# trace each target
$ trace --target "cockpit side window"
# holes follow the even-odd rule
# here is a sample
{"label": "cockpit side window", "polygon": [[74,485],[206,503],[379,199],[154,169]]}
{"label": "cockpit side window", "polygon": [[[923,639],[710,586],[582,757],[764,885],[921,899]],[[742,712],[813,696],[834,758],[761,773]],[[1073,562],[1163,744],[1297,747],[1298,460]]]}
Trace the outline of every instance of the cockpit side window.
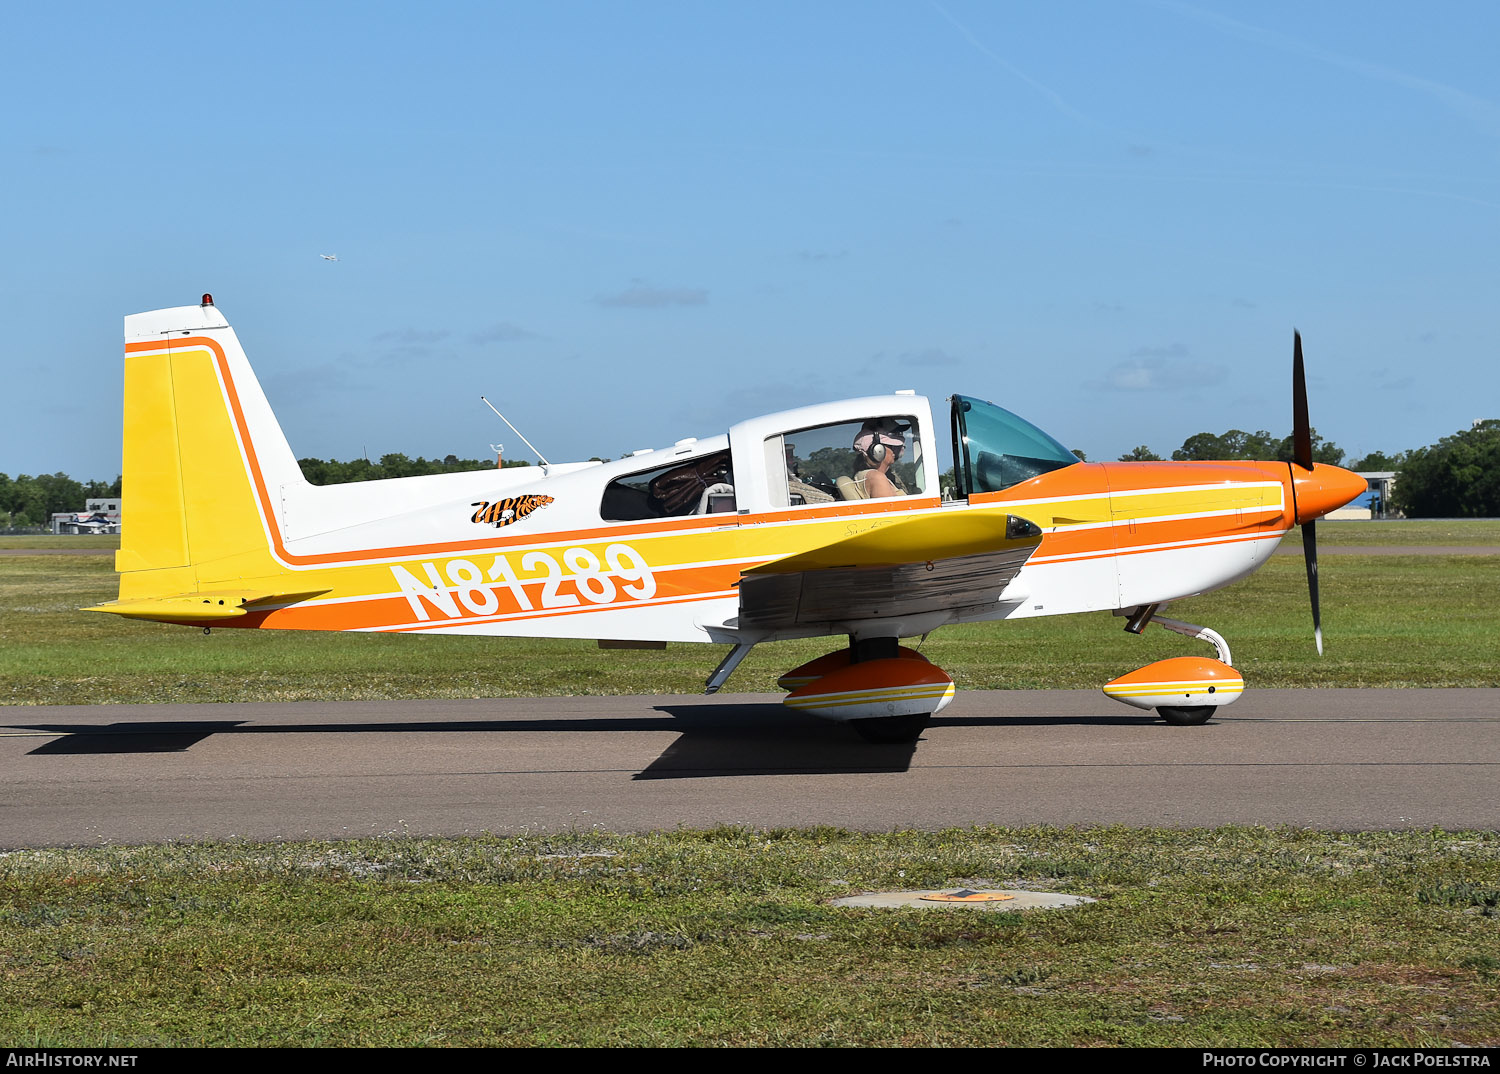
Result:
{"label": "cockpit side window", "polygon": [[601,504],[601,517],[607,521],[629,521],[727,512],[733,514],[736,509],[730,452],[725,450],[696,458],[618,478],[606,485]]}
{"label": "cockpit side window", "polygon": [[997,492],[1050,471],[1075,464],[1080,460],[1072,452],[1043,431],[1001,407],[985,401],[956,395],[951,398],[955,466],[959,497],[981,492]]}
{"label": "cockpit side window", "polygon": [[920,431],[916,418],[908,415],[830,424],[789,431],[767,440],[767,466],[784,465],[786,482],[768,481],[776,506],[801,506],[847,500],[913,495],[923,491],[924,477]]}

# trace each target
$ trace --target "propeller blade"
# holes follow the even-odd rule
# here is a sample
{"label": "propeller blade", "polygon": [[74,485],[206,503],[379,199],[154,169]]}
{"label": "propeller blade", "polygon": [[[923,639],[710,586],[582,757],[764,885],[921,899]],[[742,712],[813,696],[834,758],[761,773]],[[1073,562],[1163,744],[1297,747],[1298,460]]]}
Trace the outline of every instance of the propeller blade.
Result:
{"label": "propeller blade", "polygon": [[1316,522],[1311,520],[1301,525],[1305,562],[1312,610],[1315,640],[1319,655],[1323,655],[1323,644],[1320,617],[1316,539]]}
{"label": "propeller blade", "polygon": [[1295,463],[1308,471],[1313,470],[1313,454],[1300,332],[1294,331],[1293,400],[1293,450]]}

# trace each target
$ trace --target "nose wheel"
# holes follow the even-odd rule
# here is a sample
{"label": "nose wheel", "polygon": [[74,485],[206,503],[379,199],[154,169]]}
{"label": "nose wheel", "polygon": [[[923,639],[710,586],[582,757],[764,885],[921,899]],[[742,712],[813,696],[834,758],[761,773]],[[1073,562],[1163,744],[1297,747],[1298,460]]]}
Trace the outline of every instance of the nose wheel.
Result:
{"label": "nose wheel", "polygon": [[1175,726],[1198,726],[1207,722],[1214,712],[1214,706],[1157,706],[1156,711],[1167,724]]}

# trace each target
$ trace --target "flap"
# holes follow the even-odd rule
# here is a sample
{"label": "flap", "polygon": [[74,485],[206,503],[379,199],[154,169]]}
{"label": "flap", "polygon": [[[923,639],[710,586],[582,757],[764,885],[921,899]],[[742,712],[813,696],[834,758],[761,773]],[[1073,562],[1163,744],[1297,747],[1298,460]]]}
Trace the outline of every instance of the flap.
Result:
{"label": "flap", "polygon": [[847,539],[761,565],[743,572],[740,587],[740,625],[773,630],[861,619],[902,617],[941,611],[959,612],[993,606],[1043,540],[1039,529],[1023,517],[989,513],[964,516],[931,515],[878,526]]}

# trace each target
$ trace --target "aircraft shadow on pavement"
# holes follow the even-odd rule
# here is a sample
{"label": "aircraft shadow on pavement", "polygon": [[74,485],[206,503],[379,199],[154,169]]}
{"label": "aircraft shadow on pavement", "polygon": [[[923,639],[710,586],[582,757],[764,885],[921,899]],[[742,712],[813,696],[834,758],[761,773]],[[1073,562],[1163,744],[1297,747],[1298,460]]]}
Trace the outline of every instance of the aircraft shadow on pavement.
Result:
{"label": "aircraft shadow on pavement", "polygon": [[[633,779],[644,780],[791,774],[901,772],[909,769],[918,744],[871,744],[847,727],[791,712],[779,703],[709,704],[681,703],[655,706],[659,716],[303,723],[264,723],[235,720],[209,721],[147,721],[100,724],[55,722],[15,725],[60,736],[29,751],[32,756],[182,753],[213,735],[351,734],[678,731],[679,737]],[[993,715],[934,718],[930,730],[946,727],[1139,726],[1151,724],[1151,718],[1132,715]]]}
{"label": "aircraft shadow on pavement", "polygon": [[1135,727],[1150,726],[1154,723],[1161,726],[1166,726],[1152,714],[1140,712],[1135,714],[1127,713],[1115,715],[1083,714],[1066,715],[1054,714],[935,717],[929,725],[933,728],[950,726],[955,727],[1006,727],[1031,728],[1048,726],[1063,727]]}
{"label": "aircraft shadow on pavement", "polygon": [[178,721],[174,722],[130,722],[107,725],[31,725],[33,729],[56,732],[62,736],[29,751],[30,755],[122,754],[184,752],[210,735],[233,730],[244,721]]}
{"label": "aircraft shadow on pavement", "polygon": [[[901,772],[909,769],[919,744],[873,744],[862,740],[852,728],[790,711],[779,703],[716,704],[678,704],[657,706],[657,710],[672,715],[682,726],[682,735],[634,780],[790,774]],[[1138,726],[1151,723],[1149,717],[1126,715],[1051,715],[935,717],[928,730],[951,726],[1024,727],[1051,726]]]}
{"label": "aircraft shadow on pavement", "polygon": [[915,745],[877,745],[864,742],[846,727],[796,714],[778,704],[688,704],[657,706],[654,716],[354,722],[261,723],[241,720],[120,722],[106,725],[60,721],[13,725],[60,736],[29,751],[30,756],[182,753],[212,735],[319,735],[554,732],[678,732],[678,737],[661,755],[633,778],[647,780],[806,773],[906,771],[910,765]]}
{"label": "aircraft shadow on pavement", "polygon": [[656,709],[673,717],[682,732],[679,738],[634,779],[647,780],[763,775],[900,772],[908,770],[917,744],[874,744],[863,741],[850,728],[796,714],[779,703],[717,704],[663,704]]}
{"label": "aircraft shadow on pavement", "polygon": [[661,731],[672,726],[660,718],[629,717],[617,719],[452,720],[310,723],[263,723],[238,720],[212,721],[167,721],[120,723],[106,725],[56,722],[10,725],[63,736],[30,751],[27,755],[181,752],[214,734],[278,735],[293,734],[332,734],[470,733],[576,731]]}

